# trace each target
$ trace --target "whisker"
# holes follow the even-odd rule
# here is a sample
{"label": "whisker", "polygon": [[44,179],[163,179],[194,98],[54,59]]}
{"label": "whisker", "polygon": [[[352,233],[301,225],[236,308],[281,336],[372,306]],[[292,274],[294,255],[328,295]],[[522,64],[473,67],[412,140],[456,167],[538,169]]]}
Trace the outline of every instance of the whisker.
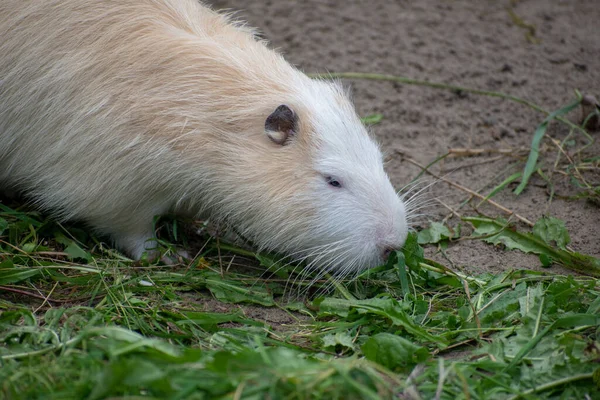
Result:
{"label": "whisker", "polygon": [[301,297],[305,296],[309,289],[320,279],[327,273],[329,273],[332,271],[330,269],[332,265],[336,265],[337,262],[348,254],[352,251],[352,246],[349,245],[348,248],[339,254],[334,258],[328,261],[328,263],[324,265],[319,268],[319,272],[316,277],[311,280],[308,284],[299,294],[300,298]]}
{"label": "whisker", "polygon": [[399,189],[397,190],[397,194],[400,196],[405,195],[415,189],[415,188],[429,180],[429,178],[425,177],[421,177],[417,179],[410,182]]}
{"label": "whisker", "polygon": [[[341,243],[344,245],[328,249],[315,256],[314,254],[310,255],[311,260],[303,269],[294,279],[290,286],[295,286],[298,280],[302,281],[308,275],[316,270],[322,270],[327,274],[328,267],[322,268],[324,267],[318,268],[318,264],[327,256],[332,253],[338,251],[343,250],[343,254],[351,250],[349,243],[341,240],[333,243],[337,244]],[[326,265],[328,266],[336,262],[339,257],[339,253],[337,256],[332,259],[328,261]],[[289,279],[286,283],[286,292],[289,283]],[[308,286],[309,288],[314,283],[310,283]],[[320,274],[321,277],[324,274]]]}

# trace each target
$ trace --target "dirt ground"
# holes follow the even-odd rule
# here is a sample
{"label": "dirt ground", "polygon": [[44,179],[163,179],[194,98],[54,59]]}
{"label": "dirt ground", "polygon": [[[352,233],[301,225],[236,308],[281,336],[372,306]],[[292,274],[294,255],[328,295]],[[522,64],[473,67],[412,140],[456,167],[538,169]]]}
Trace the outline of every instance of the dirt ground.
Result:
{"label": "dirt ground", "polygon": [[[574,89],[600,96],[600,9],[596,0],[566,1],[523,0],[519,1],[467,1],[439,2],[434,0],[404,1],[265,0],[248,2],[218,0],[209,2],[216,9],[238,10],[237,16],[256,28],[291,62],[306,72],[363,72],[389,74],[511,94],[529,100],[551,112],[574,100]],[[385,118],[371,129],[388,155],[387,169],[393,184],[399,189],[421,171],[395,151],[403,152],[424,166],[453,148],[488,149],[514,149],[513,156],[452,157],[434,167],[433,171],[471,189],[485,193],[513,173],[523,168],[526,155],[517,159],[517,149],[528,149],[534,130],[545,116],[524,106],[503,99],[387,82],[355,80],[343,82],[351,87],[356,107],[361,116],[380,112]],[[572,249],[600,257],[600,208],[587,200],[566,200],[556,196],[550,203],[548,187],[541,178],[534,176],[525,192],[517,197],[508,189],[494,197],[499,203],[532,221],[545,214],[563,219],[571,235]],[[538,257],[496,248],[478,241],[452,243],[447,252],[450,264],[473,272],[515,268],[540,268]],[[429,198],[436,198],[455,210],[469,195],[439,182],[430,189]],[[570,196],[577,193],[566,177],[555,174],[553,179],[558,196]],[[547,167],[556,160],[557,150],[547,138],[541,158]],[[450,213],[448,209],[437,202],[428,212],[428,218],[439,221]],[[570,132],[564,124],[553,123],[547,133],[560,141]],[[489,215],[503,215],[496,209],[484,205],[478,210]],[[600,148],[597,144],[585,152],[587,156],[600,154]],[[574,123],[580,119],[580,109],[568,115]],[[582,135],[576,134],[575,149],[585,143]],[[473,210],[468,206],[460,209],[458,213],[467,214]],[[419,221],[416,228],[427,226],[427,218]],[[590,180],[598,186],[600,178],[597,174]],[[450,224],[458,223],[457,218],[451,218]]]}

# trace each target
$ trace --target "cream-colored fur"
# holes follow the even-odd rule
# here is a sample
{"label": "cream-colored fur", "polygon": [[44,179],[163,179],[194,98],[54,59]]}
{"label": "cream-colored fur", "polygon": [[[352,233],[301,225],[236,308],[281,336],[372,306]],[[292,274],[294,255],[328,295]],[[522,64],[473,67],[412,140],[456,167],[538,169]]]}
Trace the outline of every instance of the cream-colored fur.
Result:
{"label": "cream-colored fur", "polygon": [[[245,236],[264,248],[312,258],[346,240],[358,243],[361,235],[374,234],[381,245],[399,247],[406,236],[404,209],[383,171],[379,150],[366,133],[342,90],[336,85],[309,79],[254,37],[251,30],[193,0],[0,0],[0,184],[18,187],[43,208],[65,219],[82,219],[101,232],[111,235],[120,247],[134,257],[140,257],[153,234],[152,217],[167,212],[206,216],[233,224]],[[280,104],[288,104],[298,115],[300,130],[289,145],[280,146],[269,140],[264,131],[265,118]],[[328,167],[356,177],[356,191],[371,191],[367,197],[359,194],[337,207],[335,194],[321,179]],[[364,214],[366,221],[375,214],[386,216],[364,228],[339,226],[338,217],[359,225],[363,220],[350,221],[349,214]],[[352,258],[338,250],[322,256],[319,262],[331,269]],[[353,263],[374,264],[374,244],[365,256],[352,253]]]}

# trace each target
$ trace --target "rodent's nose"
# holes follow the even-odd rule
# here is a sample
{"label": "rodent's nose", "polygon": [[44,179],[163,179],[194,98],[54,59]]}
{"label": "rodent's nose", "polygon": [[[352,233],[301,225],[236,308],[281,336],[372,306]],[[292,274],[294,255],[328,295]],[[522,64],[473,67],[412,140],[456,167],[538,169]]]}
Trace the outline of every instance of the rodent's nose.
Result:
{"label": "rodent's nose", "polygon": [[388,246],[388,247],[383,248],[382,253],[382,257],[384,262],[386,262],[393,251],[395,251],[399,249],[397,248]]}

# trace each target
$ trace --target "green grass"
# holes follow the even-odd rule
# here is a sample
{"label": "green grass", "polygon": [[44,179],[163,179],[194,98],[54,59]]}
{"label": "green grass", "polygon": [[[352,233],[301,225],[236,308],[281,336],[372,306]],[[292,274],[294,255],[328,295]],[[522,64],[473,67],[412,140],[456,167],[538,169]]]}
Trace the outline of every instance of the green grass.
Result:
{"label": "green grass", "polygon": [[[412,233],[403,253],[396,254],[387,265],[367,272],[354,282],[326,291],[329,282],[316,283],[318,296],[301,302],[282,297],[285,290],[294,294],[305,288],[285,284],[293,281],[292,268],[284,268],[274,276],[262,275],[272,258],[261,255],[263,267],[255,269],[247,259],[244,268],[231,267],[226,274],[220,268],[233,257],[223,249],[219,263],[211,239],[204,245],[205,251],[190,265],[165,266],[131,262],[76,227],[66,228],[34,212],[21,211],[2,205],[0,222],[0,397],[8,399],[148,398],[191,399],[239,398],[248,399],[384,399],[401,397],[426,399],[591,398],[600,395],[600,280],[591,277],[557,276],[520,270],[474,277],[458,273],[423,257],[422,243],[445,244],[450,236],[439,223],[417,237]],[[552,257],[564,253],[565,232],[560,226],[547,235],[527,234],[553,249]],[[269,313],[290,317],[285,324],[265,322],[264,318],[253,316],[248,307],[259,307]],[[206,310],[209,300],[243,305],[229,305],[226,311]],[[237,259],[253,254],[240,249]]]}

